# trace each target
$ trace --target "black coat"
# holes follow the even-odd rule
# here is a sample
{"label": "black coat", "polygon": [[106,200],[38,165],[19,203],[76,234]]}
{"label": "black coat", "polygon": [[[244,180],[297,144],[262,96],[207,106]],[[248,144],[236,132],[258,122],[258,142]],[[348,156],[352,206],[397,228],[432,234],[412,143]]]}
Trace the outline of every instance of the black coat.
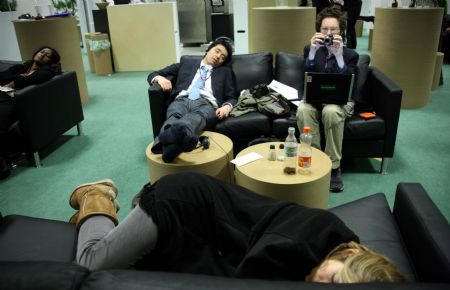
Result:
{"label": "black coat", "polygon": [[15,89],[20,89],[30,85],[42,83],[50,79],[58,73],[58,69],[53,66],[47,65],[41,66],[36,69],[32,74],[24,76],[21,75],[27,72],[34,62],[30,60],[22,64],[17,64],[12,66],[5,71],[0,72],[0,85],[5,85],[14,80],[15,85]]}
{"label": "black coat", "polygon": [[254,278],[288,280],[303,280],[324,258],[333,248],[343,242],[358,241],[357,236],[335,215],[325,210],[308,208],[295,204],[259,195],[243,188],[208,176],[195,173],[180,173],[182,174],[167,175],[151,186],[142,196],[140,206],[151,216],[158,227],[158,241],[156,247],[151,254],[138,264],[138,269],[145,265],[145,269],[174,272],[194,273],[245,278]]}

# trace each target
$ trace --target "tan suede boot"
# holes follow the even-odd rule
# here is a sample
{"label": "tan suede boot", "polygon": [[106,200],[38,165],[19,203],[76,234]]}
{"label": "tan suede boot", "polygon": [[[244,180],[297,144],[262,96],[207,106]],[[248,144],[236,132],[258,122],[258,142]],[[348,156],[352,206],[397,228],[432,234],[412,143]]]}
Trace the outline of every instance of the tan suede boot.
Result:
{"label": "tan suede boot", "polygon": [[116,225],[118,224],[117,213],[120,208],[120,206],[116,200],[118,192],[117,188],[112,180],[108,179],[104,179],[99,181],[83,184],[75,188],[75,189],[71,195],[69,202],[72,208],[76,209],[80,209],[70,218],[69,222],[77,224],[77,228],[79,228],[86,218],[95,215],[103,215],[109,217]]}
{"label": "tan suede boot", "polygon": [[105,179],[101,180],[89,183],[82,184],[76,187],[72,194],[71,195],[69,201],[70,206],[77,211],[80,207],[80,199],[84,194],[84,193],[92,187],[95,187],[96,189],[101,191],[111,196],[115,199],[118,193],[118,189],[114,183],[111,179]]}
{"label": "tan suede boot", "polygon": [[80,198],[79,202],[80,210],[72,216],[70,222],[76,223],[78,230],[86,219],[92,216],[98,215],[102,215],[107,217],[111,219],[116,226],[118,224],[118,220],[117,216],[118,206],[117,208],[118,203],[115,201],[115,197],[105,193],[95,187],[90,187],[90,189],[85,191]]}

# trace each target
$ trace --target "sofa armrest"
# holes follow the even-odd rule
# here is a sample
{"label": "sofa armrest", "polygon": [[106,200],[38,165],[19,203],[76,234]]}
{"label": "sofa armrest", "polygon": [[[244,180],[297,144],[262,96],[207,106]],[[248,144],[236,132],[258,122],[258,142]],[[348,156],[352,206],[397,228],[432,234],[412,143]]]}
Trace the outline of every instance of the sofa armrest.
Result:
{"label": "sofa armrest", "polygon": [[68,130],[79,123],[84,119],[78,85],[76,73],[72,71],[63,73],[42,84],[29,86],[15,92],[15,96],[19,118],[21,130],[27,141],[27,144],[32,151],[38,151],[53,141]]}
{"label": "sofa armrest", "polygon": [[154,138],[159,135],[160,130],[163,124],[166,119],[166,114],[168,106],[171,101],[171,99],[168,93],[164,93],[162,89],[159,84],[151,84],[148,90],[148,94],[150,107],[150,114],[152,126],[153,136]]}
{"label": "sofa armrest", "polygon": [[424,188],[418,183],[399,183],[396,193],[393,213],[399,227],[405,243],[416,269],[419,280],[423,282],[450,282],[450,226],[448,222],[430,198]]}
{"label": "sofa armrest", "polygon": [[383,157],[392,157],[394,152],[401,106],[402,93],[402,89],[398,86],[378,69],[373,67],[370,72],[367,81],[366,91],[369,95],[370,100],[376,113],[384,119],[386,133]]}

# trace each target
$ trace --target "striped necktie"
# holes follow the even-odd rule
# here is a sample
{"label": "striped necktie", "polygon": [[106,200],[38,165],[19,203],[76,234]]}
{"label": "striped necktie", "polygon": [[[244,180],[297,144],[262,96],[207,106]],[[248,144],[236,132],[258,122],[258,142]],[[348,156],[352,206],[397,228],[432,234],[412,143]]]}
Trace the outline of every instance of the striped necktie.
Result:
{"label": "striped necktie", "polygon": [[200,91],[203,87],[204,88],[207,77],[207,74],[209,70],[206,66],[201,66],[200,70],[201,70],[200,76],[196,81],[190,90],[188,98],[192,100],[195,100],[199,98],[200,96]]}

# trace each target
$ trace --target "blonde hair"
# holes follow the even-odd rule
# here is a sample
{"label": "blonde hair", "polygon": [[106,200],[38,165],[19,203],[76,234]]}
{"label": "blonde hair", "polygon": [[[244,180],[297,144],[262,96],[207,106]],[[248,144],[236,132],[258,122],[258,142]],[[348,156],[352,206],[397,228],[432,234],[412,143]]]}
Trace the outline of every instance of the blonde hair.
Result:
{"label": "blonde hair", "polygon": [[390,259],[370,249],[355,242],[351,242],[341,244],[334,249],[327,255],[326,259],[341,261],[344,265],[340,275],[340,282],[343,283],[371,282],[406,282],[407,280],[400,272]]}

